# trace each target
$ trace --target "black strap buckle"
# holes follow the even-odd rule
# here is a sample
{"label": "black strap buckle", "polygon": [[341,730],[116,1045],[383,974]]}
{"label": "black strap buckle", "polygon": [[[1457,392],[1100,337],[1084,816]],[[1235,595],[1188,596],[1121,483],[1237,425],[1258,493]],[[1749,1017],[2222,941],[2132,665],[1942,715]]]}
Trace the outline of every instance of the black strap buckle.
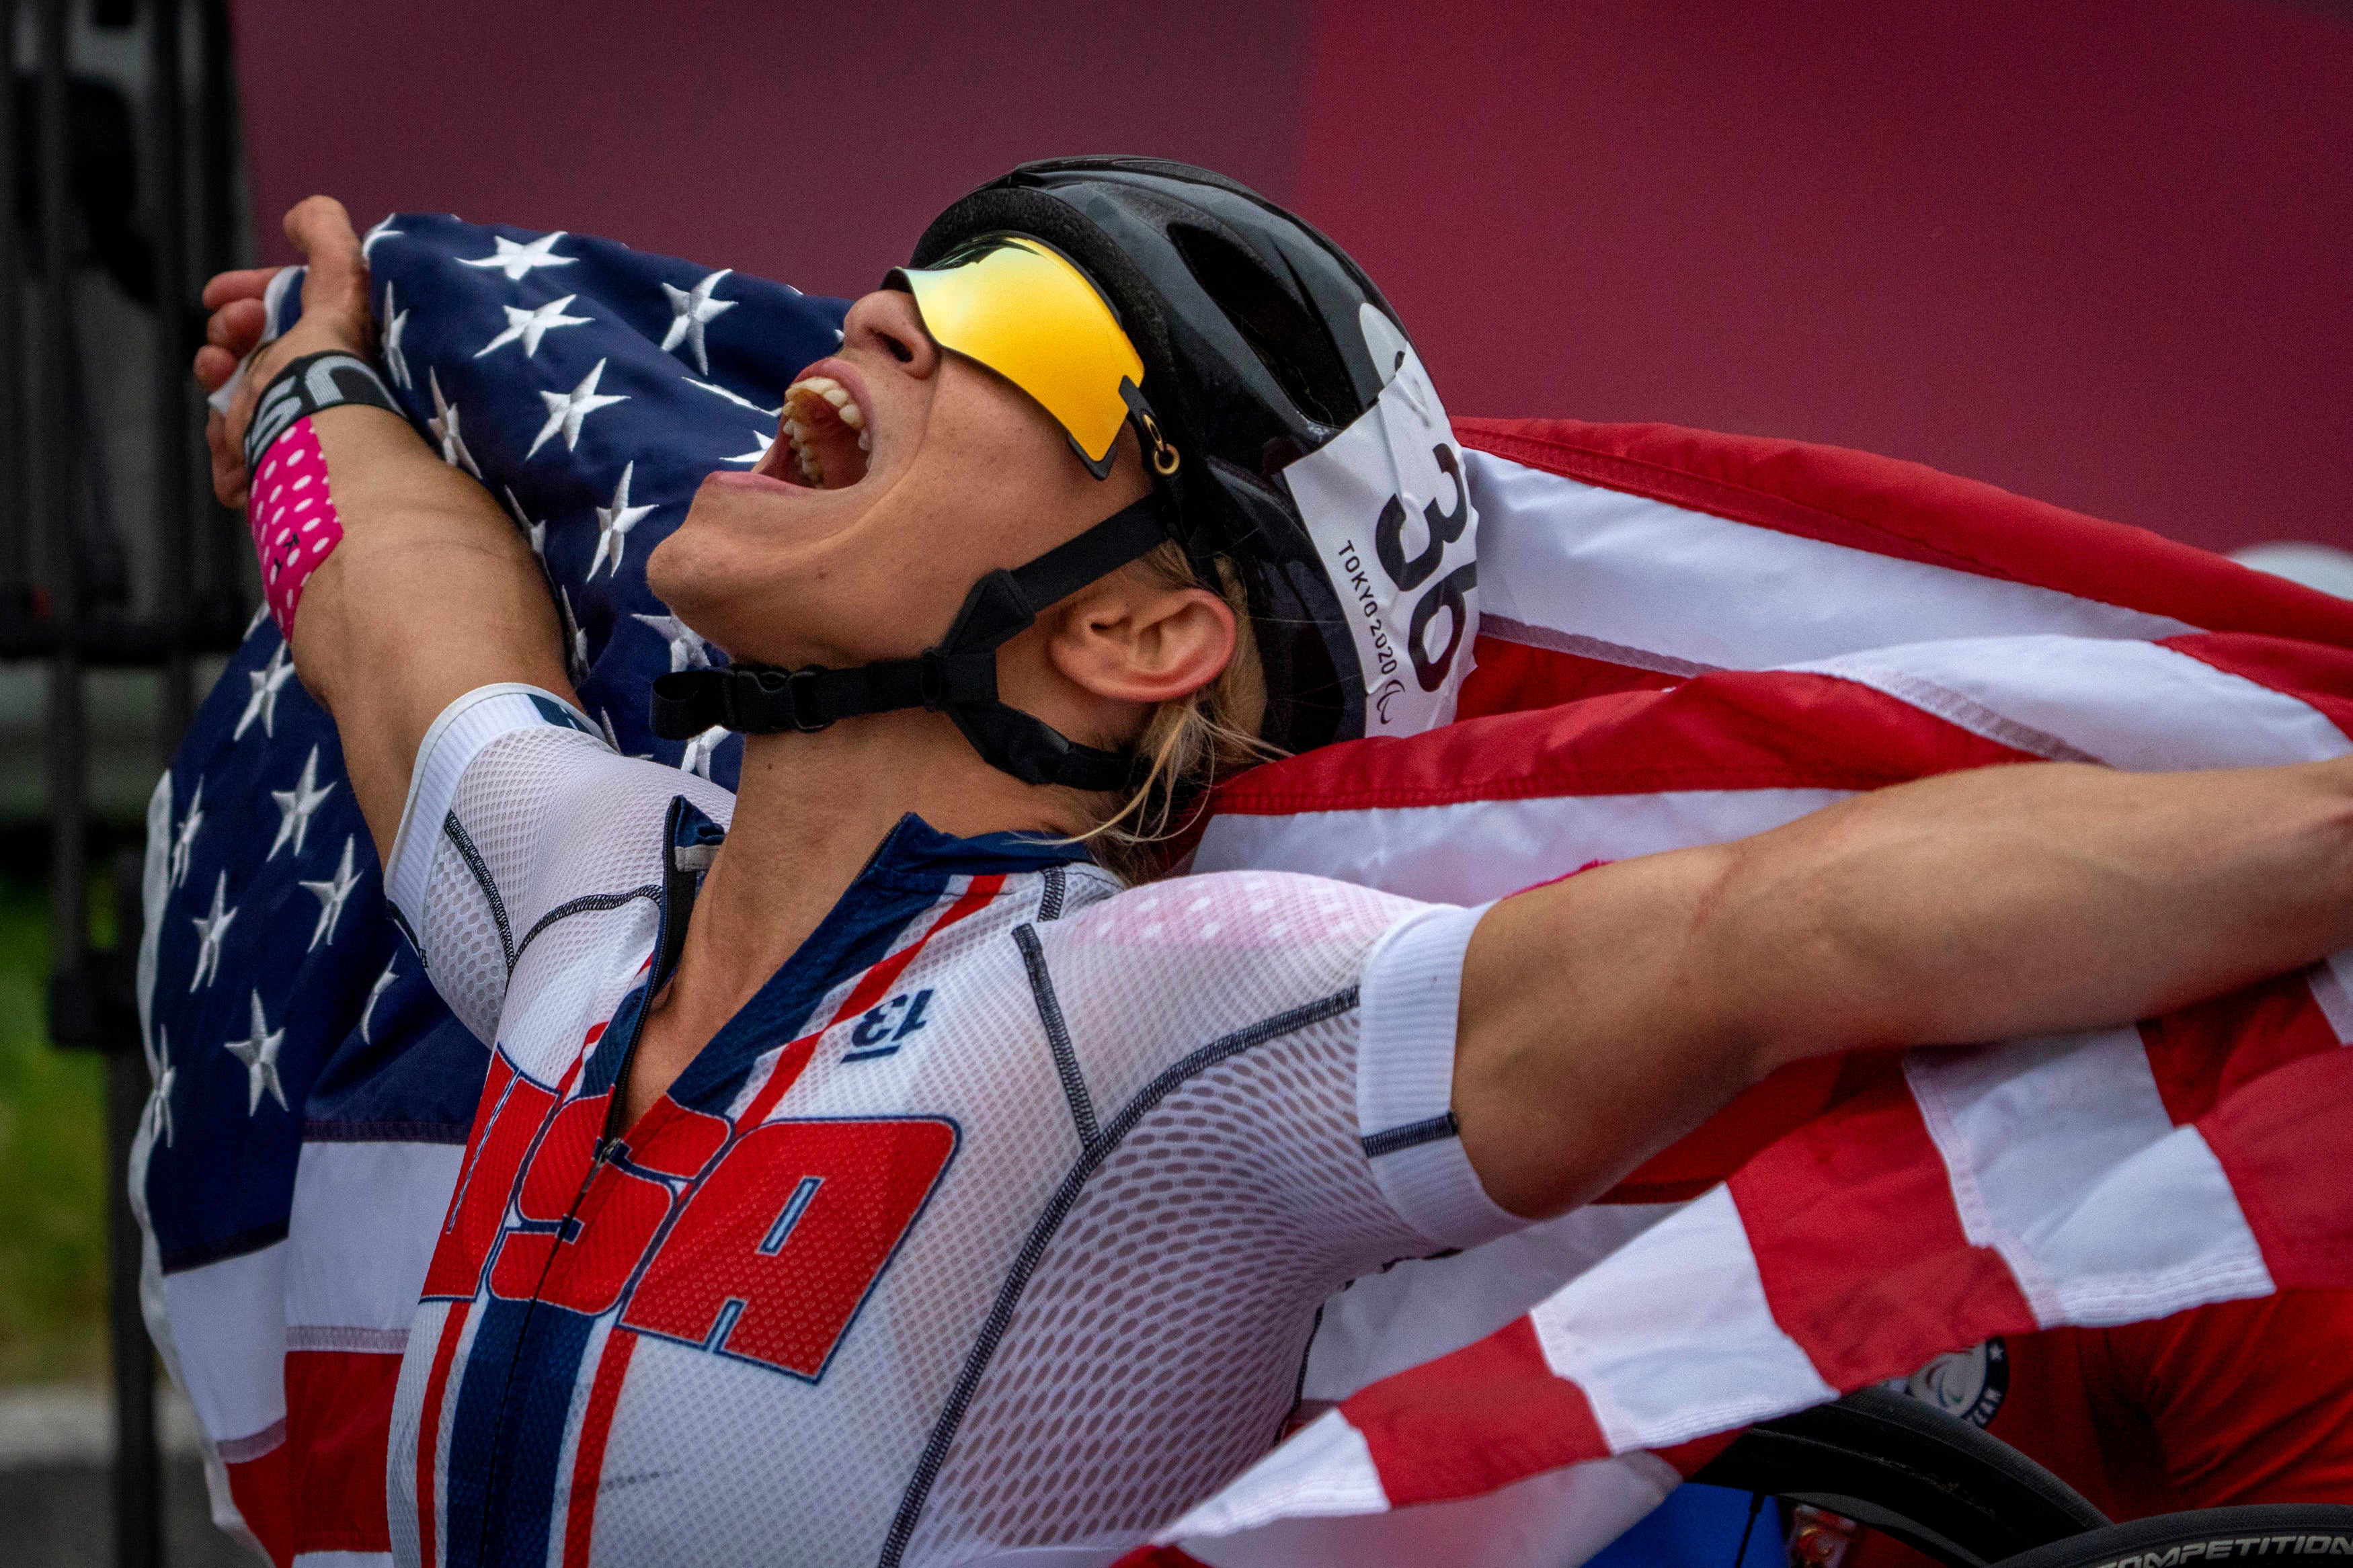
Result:
{"label": "black strap buckle", "polygon": [[[732,681],[722,687],[724,715],[722,721],[728,729],[753,732],[787,727],[803,733],[816,733],[828,727],[833,719],[821,715],[816,683],[824,671],[818,666],[788,670],[769,668],[743,671],[752,690]],[[755,694],[759,713],[745,713],[744,698]]]}
{"label": "black strap buckle", "polygon": [[818,666],[789,671],[771,667],[738,666],[727,668],[674,672],[655,678],[650,715],[655,734],[670,740],[687,740],[715,725],[741,733],[763,733],[789,729],[811,734],[828,727],[836,716],[825,712],[818,684],[827,672]]}
{"label": "black strap buckle", "polygon": [[817,695],[819,679],[825,672],[822,668],[811,666],[794,670],[787,674],[784,683],[792,726],[801,733],[816,733],[828,727],[834,721],[832,717],[821,714]]}

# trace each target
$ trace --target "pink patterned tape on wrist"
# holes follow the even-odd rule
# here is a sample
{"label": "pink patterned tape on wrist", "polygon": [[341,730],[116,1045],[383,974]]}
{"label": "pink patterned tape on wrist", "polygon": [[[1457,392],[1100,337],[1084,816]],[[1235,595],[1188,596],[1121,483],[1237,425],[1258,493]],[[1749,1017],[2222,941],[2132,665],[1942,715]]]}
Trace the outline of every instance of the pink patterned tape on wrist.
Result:
{"label": "pink patterned tape on wrist", "polygon": [[297,605],[309,578],[343,536],[331,495],[324,457],[310,416],[296,420],[269,447],[249,482],[248,514],[269,608],[281,633],[290,638]]}

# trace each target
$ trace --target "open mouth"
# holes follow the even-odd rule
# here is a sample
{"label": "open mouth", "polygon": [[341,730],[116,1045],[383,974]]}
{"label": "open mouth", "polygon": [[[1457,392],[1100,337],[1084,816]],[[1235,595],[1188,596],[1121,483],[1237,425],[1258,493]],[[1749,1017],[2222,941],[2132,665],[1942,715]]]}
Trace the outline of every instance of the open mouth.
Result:
{"label": "open mouth", "polygon": [[848,387],[833,377],[819,374],[798,379],[786,389],[780,437],[757,470],[773,478],[818,489],[840,489],[858,483],[867,474],[872,442],[867,416]]}

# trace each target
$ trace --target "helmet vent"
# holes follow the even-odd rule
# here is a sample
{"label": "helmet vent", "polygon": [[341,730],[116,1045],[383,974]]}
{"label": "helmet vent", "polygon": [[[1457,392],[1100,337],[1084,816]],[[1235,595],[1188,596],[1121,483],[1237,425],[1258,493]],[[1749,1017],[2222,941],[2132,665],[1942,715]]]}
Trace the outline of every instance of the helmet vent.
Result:
{"label": "helmet vent", "polygon": [[1166,232],[1198,284],[1214,301],[1301,412],[1326,426],[1340,427],[1354,422],[1357,398],[1348,373],[1328,332],[1300,300],[1253,255],[1216,231],[1192,225],[1172,224]]}

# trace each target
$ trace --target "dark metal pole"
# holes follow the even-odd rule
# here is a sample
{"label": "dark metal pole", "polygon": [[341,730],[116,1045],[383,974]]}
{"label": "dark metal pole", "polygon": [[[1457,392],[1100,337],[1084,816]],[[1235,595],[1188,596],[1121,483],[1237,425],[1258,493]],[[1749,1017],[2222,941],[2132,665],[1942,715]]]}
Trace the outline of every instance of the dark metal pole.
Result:
{"label": "dark metal pole", "polygon": [[[76,434],[67,401],[73,307],[68,147],[68,7],[66,0],[38,0],[36,15],[38,69],[37,163],[39,244],[44,289],[37,336],[41,381],[34,407],[37,513],[45,545],[49,615],[59,627],[76,625],[80,612],[73,487],[78,469],[70,450]],[[59,637],[52,653],[48,692],[47,765],[51,858],[52,970],[77,973],[86,957],[88,936],[83,881],[84,733],[79,655],[71,637]]]}
{"label": "dark metal pole", "polygon": [[[182,86],[182,0],[151,0],[149,10],[146,195],[154,266],[153,466],[152,477],[157,558],[152,615],[168,643],[159,677],[158,731],[165,765],[189,720],[194,698],[190,648],[192,536],[189,456],[188,295],[185,215],[185,112]],[[108,1058],[110,1183],[110,1325],[115,1390],[114,1540],[117,1568],[161,1568],[162,1462],[156,1426],[154,1359],[139,1300],[143,1238],[131,1205],[129,1160],[151,1087],[145,1052],[125,1039]],[[125,850],[115,864],[117,959],[135,952],[142,882],[139,857]]]}
{"label": "dark metal pole", "polygon": [[[76,416],[77,347],[69,135],[69,0],[39,0],[37,14],[38,75],[38,222],[44,291],[38,337],[42,375],[35,408],[39,510],[44,535],[50,624],[59,629],[51,656],[47,723],[47,803],[50,820],[52,1027],[61,1003],[78,1004],[86,1016],[95,1004],[85,894],[86,741],[78,630],[84,615],[77,442],[89,434]],[[111,1498],[115,1561],[125,1568],[153,1568],[160,1563],[159,1467],[154,1437],[153,1359],[138,1308],[139,1237],[129,1209],[125,1160],[144,1095],[139,1058],[119,1047],[106,1066],[109,1140],[110,1337],[114,1376],[116,1455]],[[118,914],[125,924],[137,920],[135,893]]]}
{"label": "dark metal pole", "polygon": [[171,642],[161,677],[159,728],[166,760],[186,725],[193,705],[193,670],[186,637],[192,612],[193,512],[190,489],[190,291],[186,274],[185,106],[182,85],[182,0],[153,0],[148,61],[150,79],[148,183],[155,284],[154,471],[158,548],[154,615]]}
{"label": "dark metal pole", "polygon": [[15,0],[5,0],[5,27],[0,27],[0,40],[5,40],[5,69],[0,69],[0,201],[5,201],[5,244],[0,244],[0,530],[6,537],[0,548],[0,615],[24,608],[30,584],[32,524],[25,474],[24,387],[26,371],[23,326],[24,299],[23,226],[17,206],[24,152],[20,144],[16,63],[20,7]]}
{"label": "dark metal pole", "polygon": [[227,0],[196,0],[200,24],[200,92],[198,137],[203,174],[204,246],[201,263],[207,274],[233,268],[242,263],[236,173],[237,146],[231,32]]}
{"label": "dark metal pole", "polygon": [[[239,220],[237,144],[230,22],[226,0],[195,0],[200,28],[198,122],[198,256],[204,277],[248,264]],[[213,603],[230,606],[242,602],[245,563],[252,559],[242,518],[210,500],[201,505],[210,557]]]}

